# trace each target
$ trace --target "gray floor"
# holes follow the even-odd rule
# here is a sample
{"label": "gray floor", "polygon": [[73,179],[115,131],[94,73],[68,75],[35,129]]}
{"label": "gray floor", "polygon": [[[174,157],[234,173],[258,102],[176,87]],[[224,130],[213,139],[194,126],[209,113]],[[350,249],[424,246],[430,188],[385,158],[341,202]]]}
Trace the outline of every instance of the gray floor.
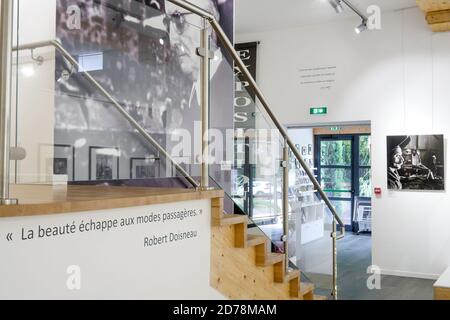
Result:
{"label": "gray floor", "polygon": [[429,280],[390,276],[381,276],[381,290],[369,290],[367,287],[367,280],[370,275],[367,274],[367,269],[371,264],[371,237],[363,234],[359,235],[347,234],[346,238],[338,242],[338,255],[339,293],[339,300],[429,300],[433,299],[433,280]]}
{"label": "gray floor", "polygon": [[[433,288],[434,280],[430,280],[391,276],[381,276],[381,289],[368,290],[367,281],[370,275],[367,271],[368,267],[372,265],[372,249],[371,236],[363,233],[359,235],[346,232],[346,237],[338,242],[338,300],[433,300]],[[332,284],[332,246],[330,237],[325,237],[301,246],[295,245],[295,249],[300,249],[296,256],[298,260],[296,264],[303,272],[304,280],[313,282],[316,287],[316,293],[326,296],[331,292]],[[272,238],[280,237],[282,225],[265,225],[264,229],[267,235],[278,234]]]}

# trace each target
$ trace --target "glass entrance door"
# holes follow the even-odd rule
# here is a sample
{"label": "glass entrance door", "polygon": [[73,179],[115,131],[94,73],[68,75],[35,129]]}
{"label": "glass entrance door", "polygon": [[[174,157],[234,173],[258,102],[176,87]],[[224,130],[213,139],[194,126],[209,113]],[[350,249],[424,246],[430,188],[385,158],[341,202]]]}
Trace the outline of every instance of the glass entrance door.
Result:
{"label": "glass entrance door", "polygon": [[370,198],[372,193],[371,170],[370,135],[333,135],[329,136],[316,136],[316,155],[315,160],[317,169],[318,179],[334,206],[346,225],[346,229],[351,230],[353,225],[354,205],[355,196],[359,197]]}
{"label": "glass entrance door", "polygon": [[318,136],[319,148],[316,149],[319,154],[315,157],[318,162],[318,177],[322,187],[335,207],[338,213],[347,227],[352,225],[352,205],[355,193],[353,169],[353,148],[354,142],[352,137],[330,136],[326,137]]}

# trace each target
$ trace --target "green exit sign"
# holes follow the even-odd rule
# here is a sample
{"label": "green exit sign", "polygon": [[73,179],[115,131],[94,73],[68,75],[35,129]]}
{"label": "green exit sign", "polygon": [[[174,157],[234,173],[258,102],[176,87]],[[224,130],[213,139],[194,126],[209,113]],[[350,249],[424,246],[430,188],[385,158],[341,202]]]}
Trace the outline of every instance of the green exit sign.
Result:
{"label": "green exit sign", "polygon": [[310,114],[313,115],[326,115],[328,110],[327,111],[327,107],[318,107],[316,108],[311,108],[310,110]]}

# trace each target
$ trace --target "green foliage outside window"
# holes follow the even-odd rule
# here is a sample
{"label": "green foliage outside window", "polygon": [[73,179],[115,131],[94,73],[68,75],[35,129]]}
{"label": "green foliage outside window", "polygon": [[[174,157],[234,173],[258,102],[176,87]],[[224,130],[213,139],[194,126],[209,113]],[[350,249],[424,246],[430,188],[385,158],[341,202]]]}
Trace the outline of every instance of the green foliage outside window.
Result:
{"label": "green foliage outside window", "polygon": [[330,165],[347,166],[351,166],[352,160],[352,154],[351,149],[352,145],[351,141],[345,140],[339,141],[323,141],[321,144],[321,165]]}
{"label": "green foliage outside window", "polygon": [[[349,140],[337,140],[335,141],[322,141],[320,159],[322,166],[346,166],[351,167],[352,163],[352,142]],[[370,165],[371,167],[371,137],[368,135],[363,135],[359,137],[359,166],[364,168],[359,168],[359,182],[360,196],[370,197],[372,193],[372,183]],[[322,181],[322,185],[326,190],[351,191],[351,170],[343,168],[323,168],[321,173]],[[338,193],[329,193],[330,196],[341,197],[348,197],[348,194]]]}

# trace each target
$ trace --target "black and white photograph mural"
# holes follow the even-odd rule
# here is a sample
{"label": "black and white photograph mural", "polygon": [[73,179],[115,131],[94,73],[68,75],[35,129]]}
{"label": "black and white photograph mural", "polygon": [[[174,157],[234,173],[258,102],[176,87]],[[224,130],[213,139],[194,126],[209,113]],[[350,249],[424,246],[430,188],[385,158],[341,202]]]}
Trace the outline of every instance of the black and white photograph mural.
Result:
{"label": "black and white photograph mural", "polygon": [[388,164],[387,169],[388,189],[395,190],[445,190],[445,183],[444,174],[445,170],[444,161],[444,135],[411,135],[409,136],[387,136],[387,152]]}
{"label": "black and white photograph mural", "polygon": [[[235,116],[234,120],[236,129],[255,129],[256,114],[257,110],[255,100],[256,102],[256,97],[255,92],[250,89],[246,84],[247,84],[239,68],[235,66],[235,79],[236,83],[235,88],[235,101],[234,99]],[[235,45],[235,49],[239,54],[241,59],[245,64],[254,79],[256,79],[257,73],[257,68],[258,42],[252,42],[248,43],[240,43]]]}
{"label": "black and white photograph mural", "polygon": [[[170,151],[172,145],[171,136],[175,130],[184,129],[194,134],[194,122],[201,119],[199,104],[199,81],[200,61],[195,51],[200,45],[201,18],[165,0],[141,1],[137,0],[61,0],[57,2],[57,39],[77,60],[82,70],[88,71],[159,144]],[[111,102],[89,84],[83,76],[61,57],[56,55],[55,139],[56,143],[76,145],[75,163],[77,175],[74,180],[88,180],[89,147],[97,145],[115,145],[121,149],[120,179],[128,179],[134,168],[129,168],[130,159],[159,157],[157,150],[141,139],[135,131],[112,106]],[[233,128],[233,70],[214,36],[211,47],[216,57],[211,69],[211,127],[223,130]],[[231,39],[233,35],[234,0],[192,0],[193,3],[214,14]],[[147,168],[146,172],[153,172],[164,175],[164,168]],[[174,155],[185,159],[187,154]]]}

